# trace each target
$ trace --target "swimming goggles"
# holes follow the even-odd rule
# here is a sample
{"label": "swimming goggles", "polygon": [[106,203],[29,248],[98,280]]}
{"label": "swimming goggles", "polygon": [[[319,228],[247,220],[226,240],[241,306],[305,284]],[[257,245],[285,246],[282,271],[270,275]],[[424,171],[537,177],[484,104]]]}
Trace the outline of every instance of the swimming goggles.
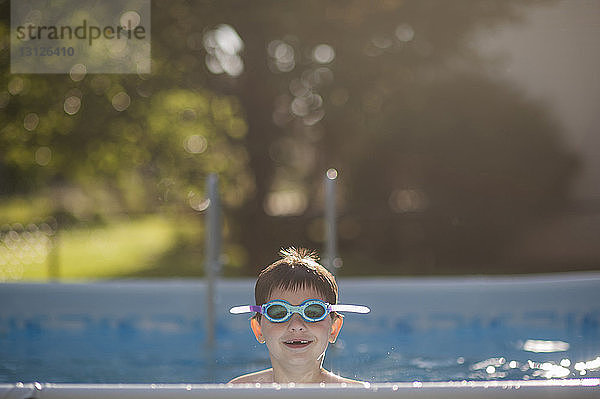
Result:
{"label": "swimming goggles", "polygon": [[317,322],[325,319],[330,312],[336,311],[360,313],[369,313],[370,309],[366,306],[337,304],[333,305],[319,299],[307,299],[297,306],[292,305],[288,302],[283,300],[273,300],[261,305],[250,305],[236,306],[230,309],[230,313],[237,314],[252,312],[256,312],[266,317],[270,322],[279,323],[288,321],[294,313],[298,313],[306,322]]}

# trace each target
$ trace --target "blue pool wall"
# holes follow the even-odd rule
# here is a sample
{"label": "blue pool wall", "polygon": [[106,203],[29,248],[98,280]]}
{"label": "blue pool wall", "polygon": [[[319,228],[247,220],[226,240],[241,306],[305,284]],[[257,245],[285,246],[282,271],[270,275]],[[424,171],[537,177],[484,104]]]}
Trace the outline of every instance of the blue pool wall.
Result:
{"label": "blue pool wall", "polygon": [[[268,367],[268,355],[264,346],[257,343],[249,330],[248,315],[229,315],[230,306],[253,303],[254,279],[217,281],[215,347],[207,345],[206,306],[206,282],[201,280],[120,281],[84,283],[13,283],[0,286],[0,382],[35,381],[97,383],[192,382],[223,382],[241,373]],[[499,356],[522,355],[522,340],[529,339],[564,341],[572,345],[568,352],[557,355],[582,360],[589,360],[600,354],[600,273],[577,273],[527,277],[406,278],[340,278],[340,303],[367,304],[373,311],[367,315],[347,314],[338,342],[328,350],[325,366],[343,374],[375,382],[425,380],[442,380],[462,378],[461,373],[445,376],[439,362],[467,359],[467,363]],[[437,367],[403,367],[405,358],[410,362],[437,362]],[[558,358],[556,354],[537,354],[539,361]]]}

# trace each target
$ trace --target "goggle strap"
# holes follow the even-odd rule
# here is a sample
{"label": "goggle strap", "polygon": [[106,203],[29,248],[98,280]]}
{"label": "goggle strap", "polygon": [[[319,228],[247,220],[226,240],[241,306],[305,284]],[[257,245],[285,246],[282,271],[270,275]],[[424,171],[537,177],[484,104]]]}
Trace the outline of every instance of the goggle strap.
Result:
{"label": "goggle strap", "polygon": [[[333,311],[350,312],[366,314],[365,313],[370,313],[370,309],[368,307],[360,305],[351,305],[338,304],[334,305],[330,305],[329,311]],[[235,306],[230,309],[230,313],[235,314],[254,312],[262,313],[262,307],[255,305],[244,305],[242,306]]]}
{"label": "goggle strap", "polygon": [[352,312],[365,314],[370,312],[370,309],[368,307],[360,305],[353,305],[337,304],[335,305],[330,305],[330,310],[333,311]]}
{"label": "goggle strap", "polygon": [[261,306],[253,305],[244,305],[242,306],[237,306],[233,307],[230,309],[230,313],[235,314],[254,312],[262,313],[262,308]]}

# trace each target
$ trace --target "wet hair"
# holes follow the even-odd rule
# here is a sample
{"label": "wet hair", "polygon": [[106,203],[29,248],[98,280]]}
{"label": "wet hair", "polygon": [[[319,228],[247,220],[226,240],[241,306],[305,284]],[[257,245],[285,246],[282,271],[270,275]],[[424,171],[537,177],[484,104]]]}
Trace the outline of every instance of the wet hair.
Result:
{"label": "wet hair", "polygon": [[[336,304],[338,299],[338,287],[334,277],[325,267],[318,263],[319,258],[316,252],[303,248],[297,248],[292,247],[280,250],[281,258],[268,266],[259,274],[255,287],[255,297],[256,305],[262,305],[268,301],[273,291],[278,288],[283,290],[314,289],[330,304]],[[331,312],[332,316],[335,316],[335,312]],[[260,318],[260,313],[255,316]]]}

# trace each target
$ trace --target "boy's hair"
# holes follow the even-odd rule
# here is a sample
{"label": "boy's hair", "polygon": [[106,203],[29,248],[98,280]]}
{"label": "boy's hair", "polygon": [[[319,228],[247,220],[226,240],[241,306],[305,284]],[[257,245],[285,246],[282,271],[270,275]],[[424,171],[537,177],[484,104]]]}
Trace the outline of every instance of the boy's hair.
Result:
{"label": "boy's hair", "polygon": [[[279,288],[283,290],[294,290],[306,288],[314,288],[329,304],[336,304],[338,299],[338,287],[334,277],[325,267],[318,263],[319,258],[316,252],[303,248],[291,248],[279,250],[282,258],[269,265],[259,275],[255,287],[255,297],[256,305],[263,305],[267,301],[274,289]],[[260,317],[260,313],[255,316]]]}

